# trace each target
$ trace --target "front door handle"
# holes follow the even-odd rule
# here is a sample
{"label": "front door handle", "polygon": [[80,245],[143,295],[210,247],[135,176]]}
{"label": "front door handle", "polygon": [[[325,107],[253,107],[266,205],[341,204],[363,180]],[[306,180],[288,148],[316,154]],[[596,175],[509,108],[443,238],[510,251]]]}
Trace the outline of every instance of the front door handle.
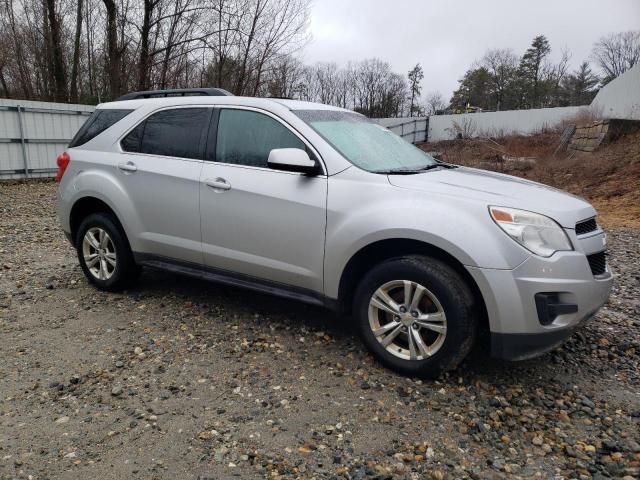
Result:
{"label": "front door handle", "polygon": [[127,162],[122,162],[118,164],[118,168],[123,171],[128,172],[133,172],[137,171],[137,167],[133,162],[129,161]]}
{"label": "front door handle", "polygon": [[205,184],[215,190],[222,191],[226,191],[231,189],[231,184],[227,182],[224,178],[219,178],[219,177],[215,179],[209,179],[205,180]]}

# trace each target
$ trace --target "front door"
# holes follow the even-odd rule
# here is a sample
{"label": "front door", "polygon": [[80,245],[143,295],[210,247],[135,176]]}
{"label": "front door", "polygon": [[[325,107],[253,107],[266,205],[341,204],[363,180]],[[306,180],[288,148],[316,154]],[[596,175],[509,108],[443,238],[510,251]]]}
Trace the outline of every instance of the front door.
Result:
{"label": "front door", "polygon": [[217,133],[215,143],[210,137],[207,157],[202,170],[200,188],[200,205],[204,262],[207,267],[315,291],[322,292],[327,186],[327,177],[323,174],[311,177],[300,174],[269,169],[267,163],[269,152],[276,148],[308,148],[302,139],[275,116],[257,110],[238,108],[222,108],[217,123],[215,117],[212,123],[212,134]]}

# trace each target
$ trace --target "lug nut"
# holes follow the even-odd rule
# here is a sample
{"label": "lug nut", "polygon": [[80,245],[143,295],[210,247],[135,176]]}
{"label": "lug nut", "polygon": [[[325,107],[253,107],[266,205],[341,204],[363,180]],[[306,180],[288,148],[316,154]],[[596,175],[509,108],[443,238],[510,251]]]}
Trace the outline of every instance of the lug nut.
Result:
{"label": "lug nut", "polygon": [[412,327],[414,330],[418,330],[420,326],[419,325],[417,322],[414,322],[412,325]]}
{"label": "lug nut", "polygon": [[412,316],[417,318],[418,316],[419,315],[417,311],[413,311],[412,314]]}

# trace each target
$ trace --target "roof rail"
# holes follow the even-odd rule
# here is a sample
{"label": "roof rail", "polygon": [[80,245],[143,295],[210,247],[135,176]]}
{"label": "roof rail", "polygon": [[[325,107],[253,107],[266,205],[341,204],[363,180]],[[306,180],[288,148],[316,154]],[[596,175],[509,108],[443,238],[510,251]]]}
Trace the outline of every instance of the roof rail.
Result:
{"label": "roof rail", "polygon": [[139,99],[157,98],[179,96],[233,96],[233,94],[221,88],[187,88],[185,89],[177,89],[155,90],[132,92],[128,93],[117,98],[115,101]]}

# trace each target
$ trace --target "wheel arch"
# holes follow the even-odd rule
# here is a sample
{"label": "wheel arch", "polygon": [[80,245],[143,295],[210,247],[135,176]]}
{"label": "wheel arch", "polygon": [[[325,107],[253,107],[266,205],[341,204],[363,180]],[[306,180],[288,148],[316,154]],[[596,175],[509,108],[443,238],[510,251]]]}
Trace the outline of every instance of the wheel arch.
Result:
{"label": "wheel arch", "polygon": [[69,219],[70,231],[72,240],[75,245],[78,230],[83,220],[89,215],[96,213],[107,213],[113,216],[119,228],[124,235],[126,241],[128,241],[124,228],[114,209],[103,200],[93,196],[84,196],[75,201],[70,211]]}
{"label": "wheel arch", "polygon": [[373,266],[391,258],[409,255],[423,255],[438,259],[452,268],[458,273],[469,287],[480,310],[479,318],[481,330],[489,331],[489,325],[486,305],[478,285],[461,262],[451,254],[441,248],[426,242],[413,239],[396,238],[375,241],[363,247],[352,256],[346,264],[340,278],[338,293],[338,308],[340,312],[346,314],[351,313],[353,296],[359,281]]}

